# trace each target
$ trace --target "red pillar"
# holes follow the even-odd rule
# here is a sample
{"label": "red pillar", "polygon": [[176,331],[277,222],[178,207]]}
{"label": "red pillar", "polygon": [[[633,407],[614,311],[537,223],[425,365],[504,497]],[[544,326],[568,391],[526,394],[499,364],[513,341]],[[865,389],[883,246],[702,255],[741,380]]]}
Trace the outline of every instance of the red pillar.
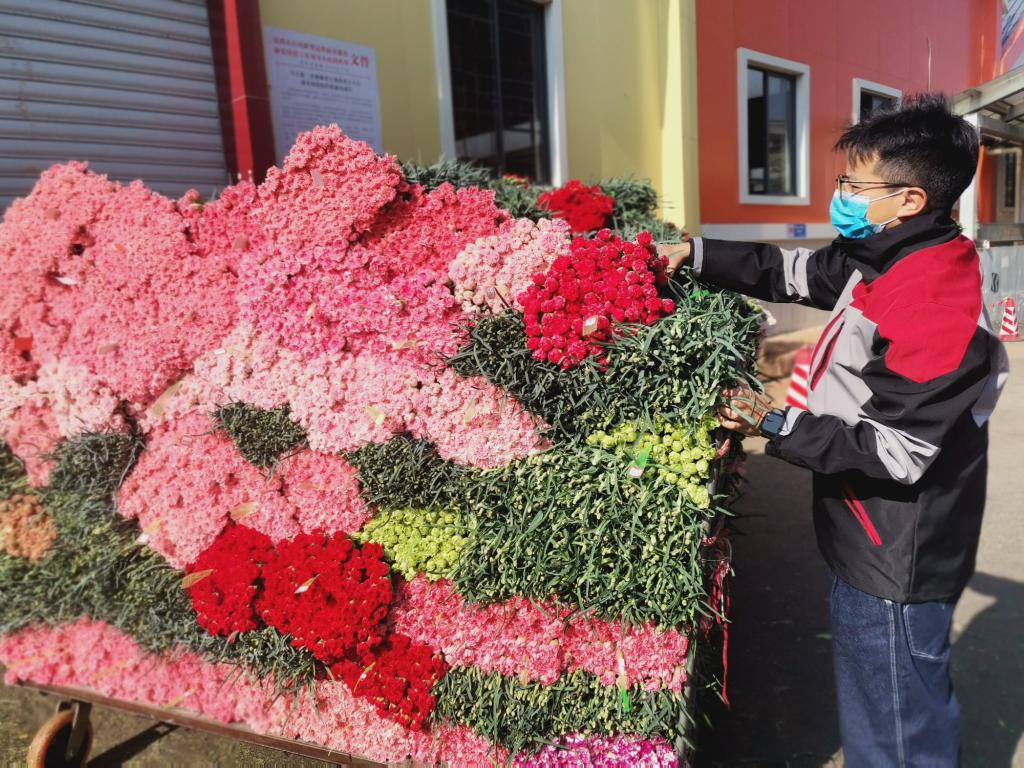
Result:
{"label": "red pillar", "polygon": [[260,182],[276,160],[266,74],[258,0],[207,0],[221,123],[227,167],[231,173]]}

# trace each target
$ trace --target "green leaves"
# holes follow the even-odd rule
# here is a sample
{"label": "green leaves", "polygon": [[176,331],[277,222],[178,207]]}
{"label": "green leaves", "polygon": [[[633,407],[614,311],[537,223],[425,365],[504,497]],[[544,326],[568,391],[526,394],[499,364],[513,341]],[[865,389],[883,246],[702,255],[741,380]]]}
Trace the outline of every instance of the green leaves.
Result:
{"label": "green leaves", "polygon": [[0,499],[7,498],[16,493],[23,492],[27,486],[24,467],[20,460],[16,457],[6,443],[0,441]]}
{"label": "green leaves", "polygon": [[370,443],[345,457],[358,470],[363,496],[369,505],[396,508],[449,508],[461,502],[460,480],[468,470],[440,457],[432,444],[401,433],[384,444]]}
{"label": "green leaves", "polygon": [[[594,676],[581,671],[564,676],[555,684],[522,683],[518,678],[486,673],[478,669],[455,667],[432,690],[438,700],[433,719],[464,724],[492,742],[501,744],[514,753],[526,748],[536,748],[549,741],[554,735],[569,733],[594,734],[630,733],[649,737],[660,736],[670,740],[683,735],[685,721],[681,721],[682,696],[669,691],[648,692],[637,686],[627,689],[626,698],[617,686],[605,686]],[[627,696],[631,706],[623,706]]]}
{"label": "green leaves", "polygon": [[287,406],[271,410],[262,410],[244,403],[231,403],[217,409],[215,416],[221,426],[233,440],[240,452],[250,463],[265,469],[273,468],[284,453],[303,447],[306,442],[306,432],[290,419],[290,412]]}
{"label": "green leaves", "polygon": [[628,476],[630,460],[596,447],[581,446],[575,449],[557,448],[500,469],[465,474],[464,514],[475,533],[462,552],[453,580],[459,592],[471,601],[487,603],[522,595],[540,600],[553,598],[604,618],[621,619],[633,624],[651,621],[663,626],[683,625],[704,611],[703,566],[700,549],[706,521],[722,511],[717,504],[704,509],[689,501],[683,490],[663,482],[654,471],[635,479]]}
{"label": "green leaves", "polygon": [[144,442],[140,435],[108,432],[110,433],[88,433],[60,443],[52,455],[55,465],[50,478],[50,488],[55,491],[64,492],[76,491],[89,495],[108,495],[114,493],[120,486],[144,447]]}
{"label": "green leaves", "polygon": [[753,370],[760,313],[736,294],[714,290],[689,296],[695,282],[686,273],[671,284],[668,294],[677,302],[676,312],[651,326],[621,325],[614,341],[608,346],[609,368],[603,373],[592,359],[568,371],[534,360],[525,346],[525,331],[520,314],[512,312],[480,319],[470,330],[470,342],[447,361],[462,376],[483,376],[515,397],[528,409],[550,423],[552,440],[575,441],[591,432],[631,421],[652,423],[656,417],[673,422],[698,422],[715,404],[722,388],[741,381],[759,387]]}

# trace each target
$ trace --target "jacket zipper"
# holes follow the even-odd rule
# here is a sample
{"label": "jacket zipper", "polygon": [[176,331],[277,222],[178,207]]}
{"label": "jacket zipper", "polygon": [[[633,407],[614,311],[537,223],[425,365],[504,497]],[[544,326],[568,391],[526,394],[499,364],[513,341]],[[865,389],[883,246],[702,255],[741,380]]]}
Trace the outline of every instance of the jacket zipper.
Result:
{"label": "jacket zipper", "polygon": [[843,489],[845,497],[844,500],[847,506],[863,528],[871,542],[875,546],[881,546],[883,543],[879,534],[862,503],[853,493],[848,485],[844,485]]}
{"label": "jacket zipper", "polygon": [[[844,324],[842,320],[843,316],[841,313],[835,318],[825,330],[822,335],[823,340],[830,330],[832,325],[839,321],[834,333],[829,337],[822,352],[821,356],[814,368],[811,374],[809,384],[809,390],[813,390],[820,380],[828,366],[836,343]],[[816,357],[817,350],[816,348],[814,357]]]}

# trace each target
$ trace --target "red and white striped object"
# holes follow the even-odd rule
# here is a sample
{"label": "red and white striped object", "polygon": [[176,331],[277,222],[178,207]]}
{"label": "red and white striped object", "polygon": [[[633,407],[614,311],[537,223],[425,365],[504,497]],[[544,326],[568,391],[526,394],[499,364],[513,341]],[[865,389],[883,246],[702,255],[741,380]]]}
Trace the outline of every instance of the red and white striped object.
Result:
{"label": "red and white striped object", "polygon": [[1000,339],[1004,341],[1017,341],[1021,339],[1018,320],[1016,314],[1015,302],[1013,297],[1008,297],[1001,303],[1004,308],[1000,332]]}
{"label": "red and white striped object", "polygon": [[807,410],[807,402],[809,373],[813,352],[813,346],[805,346],[796,353],[785,405],[802,410]]}

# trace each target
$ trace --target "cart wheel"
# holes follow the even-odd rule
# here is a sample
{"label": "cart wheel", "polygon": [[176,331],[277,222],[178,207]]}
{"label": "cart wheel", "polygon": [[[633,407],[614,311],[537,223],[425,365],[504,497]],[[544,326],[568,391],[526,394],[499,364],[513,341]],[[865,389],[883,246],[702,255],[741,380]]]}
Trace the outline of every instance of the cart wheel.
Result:
{"label": "cart wheel", "polygon": [[91,723],[86,720],[81,744],[75,755],[69,759],[66,754],[73,728],[75,713],[74,709],[64,709],[51,716],[38,730],[29,748],[26,762],[29,768],[79,768],[84,767],[92,746],[93,736]]}

